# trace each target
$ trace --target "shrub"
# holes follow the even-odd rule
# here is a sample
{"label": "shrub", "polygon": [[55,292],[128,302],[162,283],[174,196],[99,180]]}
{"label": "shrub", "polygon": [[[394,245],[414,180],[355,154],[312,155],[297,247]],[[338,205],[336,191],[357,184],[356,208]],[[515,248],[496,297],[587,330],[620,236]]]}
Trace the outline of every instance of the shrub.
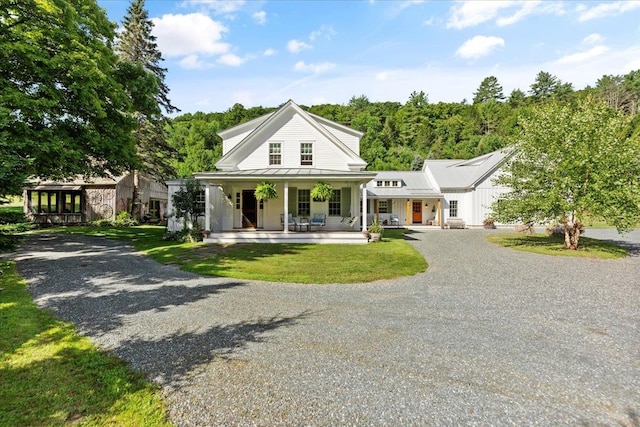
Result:
{"label": "shrub", "polygon": [[132,218],[129,212],[125,211],[120,211],[117,215],[115,220],[113,223],[114,226],[119,227],[128,227],[140,225],[139,224],[137,220]]}
{"label": "shrub", "polygon": [[113,226],[113,221],[109,219],[99,219],[90,222],[90,225],[100,227],[109,227]]}
{"label": "shrub", "polygon": [[23,212],[11,211],[0,212],[0,224],[9,224],[22,223],[27,222]]}

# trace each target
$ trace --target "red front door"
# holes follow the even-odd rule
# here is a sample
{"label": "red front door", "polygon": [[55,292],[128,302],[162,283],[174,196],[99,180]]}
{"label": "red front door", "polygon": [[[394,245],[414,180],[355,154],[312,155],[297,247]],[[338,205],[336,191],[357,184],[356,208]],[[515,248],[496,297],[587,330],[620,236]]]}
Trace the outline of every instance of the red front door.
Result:
{"label": "red front door", "polygon": [[412,222],[415,223],[422,223],[422,202],[420,201],[413,201],[412,204]]}

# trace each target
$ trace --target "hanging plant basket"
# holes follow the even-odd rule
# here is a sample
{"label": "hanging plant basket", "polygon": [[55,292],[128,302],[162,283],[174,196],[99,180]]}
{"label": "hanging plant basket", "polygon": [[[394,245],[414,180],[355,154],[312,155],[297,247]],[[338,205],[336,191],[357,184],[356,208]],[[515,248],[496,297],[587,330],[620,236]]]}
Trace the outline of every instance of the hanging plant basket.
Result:
{"label": "hanging plant basket", "polygon": [[268,182],[260,182],[255,189],[254,193],[256,200],[261,201],[265,201],[279,197],[276,190],[275,184]]}
{"label": "hanging plant basket", "polygon": [[310,193],[311,196],[314,201],[325,201],[330,199],[333,195],[333,188],[330,184],[326,184],[318,181],[312,189]]}

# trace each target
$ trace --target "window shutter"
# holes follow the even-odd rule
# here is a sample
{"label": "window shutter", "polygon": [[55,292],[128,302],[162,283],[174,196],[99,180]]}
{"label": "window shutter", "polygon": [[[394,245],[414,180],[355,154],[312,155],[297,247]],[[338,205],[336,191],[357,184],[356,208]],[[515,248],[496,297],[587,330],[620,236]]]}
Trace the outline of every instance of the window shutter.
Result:
{"label": "window shutter", "polygon": [[351,187],[342,187],[341,190],[341,216],[346,217],[352,215],[351,204]]}
{"label": "window shutter", "polygon": [[297,193],[297,188],[295,187],[289,187],[288,206],[288,212],[294,216],[297,216],[297,208],[298,204]]}

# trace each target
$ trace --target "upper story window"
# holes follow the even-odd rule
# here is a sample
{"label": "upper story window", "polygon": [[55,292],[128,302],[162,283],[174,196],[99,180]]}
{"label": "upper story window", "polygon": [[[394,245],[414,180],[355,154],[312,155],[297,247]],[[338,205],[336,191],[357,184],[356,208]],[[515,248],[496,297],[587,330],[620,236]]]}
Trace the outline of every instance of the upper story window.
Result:
{"label": "upper story window", "polygon": [[376,187],[400,187],[400,181],[398,180],[377,180],[376,183]]}
{"label": "upper story window", "polygon": [[300,164],[303,165],[313,165],[313,143],[304,142],[300,144]]}
{"label": "upper story window", "polygon": [[277,142],[279,143],[269,143],[269,165],[281,165],[282,163],[282,150],[281,143]]}

